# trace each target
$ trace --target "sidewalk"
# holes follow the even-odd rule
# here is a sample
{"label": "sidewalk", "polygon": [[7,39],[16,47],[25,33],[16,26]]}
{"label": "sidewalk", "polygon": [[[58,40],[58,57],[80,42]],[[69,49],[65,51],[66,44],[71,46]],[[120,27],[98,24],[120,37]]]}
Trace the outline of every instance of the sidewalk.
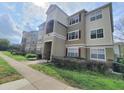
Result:
{"label": "sidewalk", "polygon": [[[33,88],[41,90],[66,90],[71,89],[69,90],[75,89],[77,89],[72,87],[68,85],[67,85],[62,82],[51,77],[45,74],[35,70],[20,62],[18,62],[15,60],[5,55],[0,52],[0,56],[5,60],[13,67],[23,76],[24,76],[25,79],[28,80],[33,87]],[[26,88],[27,87],[22,88],[22,90],[24,89],[29,89],[31,90],[32,88],[32,87],[30,88],[29,86]]]}
{"label": "sidewalk", "polygon": [[33,61],[25,61],[21,62],[24,63],[26,65],[35,64],[46,63],[48,61],[46,60],[35,60]]}
{"label": "sidewalk", "polygon": [[24,89],[29,90],[27,89],[31,90],[29,89],[36,90],[36,88],[32,85],[31,85],[29,81],[25,79],[21,79],[19,80],[18,80],[6,83],[0,85],[0,90],[19,90],[23,89],[24,91]]}

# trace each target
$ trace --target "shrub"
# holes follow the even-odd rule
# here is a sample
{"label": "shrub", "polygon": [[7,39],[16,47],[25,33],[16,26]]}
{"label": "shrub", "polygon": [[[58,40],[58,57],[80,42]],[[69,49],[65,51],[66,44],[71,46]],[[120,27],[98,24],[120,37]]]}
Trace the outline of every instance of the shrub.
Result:
{"label": "shrub", "polygon": [[30,54],[26,54],[26,58],[36,58],[38,56],[35,54],[28,53]]}
{"label": "shrub", "polygon": [[16,52],[12,51],[14,52],[11,52],[11,54],[16,55]]}
{"label": "shrub", "polygon": [[124,58],[122,58],[119,60],[119,64],[120,63],[124,64]]}
{"label": "shrub", "polygon": [[27,53],[23,52],[14,50],[10,50],[10,53],[14,55],[23,55],[23,56]]}
{"label": "shrub", "polygon": [[112,66],[113,67],[113,71],[121,73],[124,73],[124,64],[116,62],[114,62]]}
{"label": "shrub", "polygon": [[29,60],[36,60],[37,59],[37,55],[35,54],[28,53],[30,54],[26,54],[26,58]]}
{"label": "shrub", "polygon": [[75,70],[75,69],[80,71],[81,69],[85,69],[93,71],[101,72],[102,73],[106,73],[104,72],[108,71],[109,67],[110,69],[109,65],[103,62],[88,61],[85,60],[75,59],[70,58],[72,59],[64,58],[53,58],[52,60],[52,64],[53,62],[56,66],[69,69]]}

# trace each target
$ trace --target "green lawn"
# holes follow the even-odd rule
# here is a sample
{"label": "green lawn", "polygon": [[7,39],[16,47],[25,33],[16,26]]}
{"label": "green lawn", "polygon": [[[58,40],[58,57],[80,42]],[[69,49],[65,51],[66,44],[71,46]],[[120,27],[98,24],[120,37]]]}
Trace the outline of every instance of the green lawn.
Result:
{"label": "green lawn", "polygon": [[77,87],[83,89],[103,89],[101,90],[106,89],[110,89],[108,90],[115,89],[124,89],[124,80],[123,80],[120,78],[114,75],[104,75],[97,72],[87,71],[73,71],[65,69],[58,68],[50,64],[37,64],[33,65],[29,65],[33,68],[40,71],[45,73],[56,78],[65,82],[75,87]]}
{"label": "green lawn", "polygon": [[27,60],[25,56],[19,55],[14,55],[7,51],[4,51],[3,53],[8,56],[18,61],[26,61]]}
{"label": "green lawn", "polygon": [[4,60],[0,57],[0,84],[11,81],[17,80],[22,78],[22,76],[13,68]]}

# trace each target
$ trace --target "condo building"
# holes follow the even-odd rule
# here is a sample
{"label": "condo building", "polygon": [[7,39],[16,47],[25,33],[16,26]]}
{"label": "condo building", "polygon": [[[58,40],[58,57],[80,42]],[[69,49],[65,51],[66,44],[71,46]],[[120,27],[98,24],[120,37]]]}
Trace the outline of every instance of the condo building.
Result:
{"label": "condo building", "polygon": [[112,36],[113,31],[113,27],[112,10],[112,4],[110,3],[91,11],[82,10],[77,12],[70,16],[69,16],[61,9],[56,5],[54,5],[54,4],[49,7],[46,13],[47,15],[44,32],[43,39],[43,53],[42,51],[43,58],[47,59],[51,59],[53,57],[71,57],[84,59],[89,60],[94,60],[102,62],[109,62],[113,60],[114,59],[113,42],[113,34]]}
{"label": "condo building", "polygon": [[25,52],[29,52],[36,53],[37,42],[38,38],[38,31],[33,31],[29,32],[23,31],[23,35],[21,44],[23,52],[24,51]]}
{"label": "condo building", "polygon": [[53,56],[54,57],[61,57],[78,58],[88,60],[93,60],[101,62],[110,62],[114,60],[113,40],[113,34],[112,36],[113,31],[113,27],[112,8],[112,4],[110,3],[107,4],[91,11],[88,11],[84,9],[77,12],[70,16],[67,14],[60,8],[57,5],[53,4],[49,7],[46,13],[47,15],[46,21],[45,21],[42,33],[43,34],[41,42],[43,44],[39,45],[41,44],[38,45],[42,47],[41,50],[42,58],[45,59],[51,60]]}
{"label": "condo building", "polygon": [[38,38],[37,41],[36,49],[36,53],[40,55],[42,53],[43,45],[43,33],[45,25],[45,23],[41,23],[43,24],[39,25],[38,37],[36,38]]}

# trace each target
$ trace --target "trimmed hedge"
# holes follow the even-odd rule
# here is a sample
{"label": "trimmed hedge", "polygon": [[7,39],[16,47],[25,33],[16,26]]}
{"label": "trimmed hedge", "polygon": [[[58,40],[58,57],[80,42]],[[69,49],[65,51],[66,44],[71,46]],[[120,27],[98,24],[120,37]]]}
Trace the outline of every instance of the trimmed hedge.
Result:
{"label": "trimmed hedge", "polygon": [[75,69],[78,70],[85,69],[98,72],[103,73],[105,73],[109,70],[110,66],[104,62],[89,61],[77,59],[70,58],[72,59],[64,58],[53,58],[52,61],[52,63],[56,64],[54,65],[58,67],[65,68],[75,70]]}

